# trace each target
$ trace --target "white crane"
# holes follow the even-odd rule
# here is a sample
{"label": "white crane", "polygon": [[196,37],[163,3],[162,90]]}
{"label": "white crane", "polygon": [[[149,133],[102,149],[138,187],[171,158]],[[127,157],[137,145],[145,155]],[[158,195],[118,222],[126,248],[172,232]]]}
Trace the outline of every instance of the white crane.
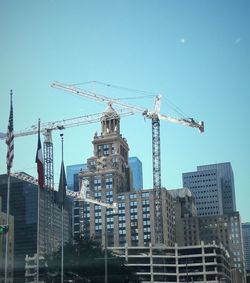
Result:
{"label": "white crane", "polygon": [[153,188],[155,189],[156,199],[155,209],[156,221],[156,242],[160,244],[163,243],[162,217],[161,190],[161,175],[160,142],[160,120],[167,120],[167,121],[195,128],[199,128],[198,129],[201,133],[204,132],[204,122],[198,122],[191,118],[177,118],[166,115],[160,113],[161,96],[156,96],[155,102],[155,106],[153,111],[149,111],[143,107],[132,105],[124,102],[117,99],[113,99],[109,97],[101,95],[98,95],[92,92],[70,85],[65,84],[58,82],[52,82],[51,87],[69,92],[83,97],[92,100],[103,103],[110,103],[118,105],[123,108],[131,111],[135,113],[140,113],[146,118],[152,119],[152,149],[153,171]]}
{"label": "white crane", "polygon": [[[111,208],[113,209],[113,213],[116,214],[118,213],[118,208],[117,203],[106,203],[101,201],[97,199],[89,198],[87,195],[87,188],[88,188],[87,184],[87,180],[83,180],[80,175],[80,183],[81,181],[80,189],[78,192],[74,192],[69,190],[67,190],[67,194],[74,197],[74,200],[79,201],[87,202],[102,206],[103,207],[107,208]],[[80,174],[81,176],[81,171]]]}
{"label": "white crane", "polygon": [[[46,246],[48,251],[52,251],[52,246],[51,246],[53,234],[54,224],[53,226],[54,211],[53,207],[54,203],[54,171],[53,152],[52,131],[57,130],[62,130],[67,128],[90,124],[91,123],[95,123],[100,121],[103,113],[96,113],[69,119],[64,119],[64,120],[45,123],[40,124],[40,132],[44,134],[44,170],[45,182],[46,194],[45,203],[46,207],[45,212],[46,216],[45,217],[47,223],[46,227],[49,227],[48,232],[45,232],[46,236]],[[34,125],[30,127],[18,132],[14,134],[15,138],[33,135],[38,133],[38,125]],[[34,178],[30,177],[27,175],[19,173],[13,173],[12,176],[20,179],[24,181],[28,181],[34,183]],[[121,109],[117,111],[120,116],[129,116],[135,113],[126,109]],[[2,140],[6,139],[6,134],[0,132],[0,139]],[[112,113],[106,113],[106,117],[110,119],[114,118]]]}
{"label": "white crane", "polygon": [[[53,148],[52,135],[52,131],[57,130],[63,130],[67,128],[79,126],[99,122],[101,118],[103,113],[94,113],[96,114],[91,114],[77,117],[73,118],[67,119],[51,122],[41,123],[40,127],[40,131],[44,136],[44,148],[45,178],[45,184],[47,188],[53,188],[54,184]],[[14,138],[27,136],[34,135],[38,133],[38,125],[33,125],[29,127],[14,133]],[[120,109],[116,111],[120,114],[119,115],[124,117],[135,114],[127,109]],[[0,133],[0,140],[5,140],[7,135],[4,133]],[[113,113],[107,113],[106,116],[108,115],[111,116],[107,118],[113,119]]]}

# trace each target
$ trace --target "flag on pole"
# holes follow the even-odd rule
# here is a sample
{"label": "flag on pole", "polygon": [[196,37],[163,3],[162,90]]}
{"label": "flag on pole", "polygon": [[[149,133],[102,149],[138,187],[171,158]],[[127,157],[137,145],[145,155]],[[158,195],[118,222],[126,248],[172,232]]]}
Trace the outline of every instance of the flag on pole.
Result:
{"label": "flag on pole", "polygon": [[42,150],[40,136],[40,121],[39,121],[38,138],[38,144],[36,156],[37,169],[38,177],[38,183],[40,188],[44,188],[44,168],[43,161]]}
{"label": "flag on pole", "polygon": [[58,199],[58,203],[61,208],[64,204],[66,196],[66,188],[67,184],[65,172],[64,164],[63,160],[61,164],[61,169],[59,182]]}
{"label": "flag on pole", "polygon": [[7,168],[9,171],[12,166],[14,157],[14,137],[13,120],[13,113],[12,96],[12,89],[10,92],[10,110],[8,126],[6,141],[7,147],[7,154],[6,158]]}

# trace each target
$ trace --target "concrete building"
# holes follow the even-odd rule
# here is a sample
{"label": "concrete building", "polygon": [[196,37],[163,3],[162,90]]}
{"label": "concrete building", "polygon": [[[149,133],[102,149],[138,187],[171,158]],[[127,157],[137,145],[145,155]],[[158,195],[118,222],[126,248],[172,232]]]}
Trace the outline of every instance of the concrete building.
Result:
{"label": "concrete building", "polygon": [[193,208],[194,201],[188,190],[184,189],[182,190],[178,190],[174,193],[175,189],[170,192],[174,199],[176,234],[176,241],[179,245],[186,246],[198,245],[202,241],[206,244],[212,243],[213,241],[218,245],[222,244],[226,248],[230,255],[230,264],[238,281],[232,281],[235,282],[244,282],[245,278],[243,248],[241,224],[240,216],[238,212],[226,213],[228,214],[213,216],[197,216],[194,207]]}
{"label": "concrete building", "polygon": [[202,242],[201,244],[187,247],[178,246],[177,243],[174,247],[162,246],[154,247],[151,245],[147,247],[140,246],[136,247],[130,247],[127,245],[123,247],[114,247],[109,249],[126,260],[126,265],[133,270],[140,279],[142,283],[153,283],[174,282],[178,283],[183,282],[197,282],[201,283],[205,282],[218,283],[222,282],[229,283],[236,283],[231,280],[230,257],[225,248],[221,245],[217,245],[213,242],[212,244],[205,244]]}
{"label": "concrete building", "polygon": [[245,267],[247,275],[248,278],[249,276],[249,282],[250,280],[250,222],[246,223],[242,223],[242,227],[243,241],[244,253],[245,263]]}
{"label": "concrete building", "polygon": [[[124,246],[126,243],[130,246],[148,246],[150,243],[155,244],[155,219],[154,215],[155,207],[155,190],[145,190],[143,191],[139,191],[119,193],[115,196],[118,204],[118,216],[113,215],[112,209],[107,209],[107,224],[108,246]],[[82,222],[79,214],[81,214],[81,209],[76,201],[74,224],[74,232],[75,236],[82,233],[88,237],[93,237],[104,244],[105,238],[105,229],[103,229],[105,224],[105,213],[102,212],[103,208],[93,204],[89,204],[85,203],[83,207],[83,217]],[[166,189],[162,188],[163,213],[163,226],[164,244],[171,246],[173,246],[175,241],[175,234],[173,213],[173,205],[171,196]],[[110,191],[103,190],[101,196],[100,196],[104,201],[110,199]]]}
{"label": "concrete building", "polygon": [[198,166],[197,171],[193,172],[183,173],[182,177],[183,179],[183,187],[189,188],[192,194],[195,199],[197,210],[198,216],[222,215],[228,213],[236,211],[235,191],[234,184],[234,178],[232,168],[230,162],[215,164],[208,165]]}
{"label": "concrete building", "polygon": [[[9,243],[8,256],[8,276],[7,283],[12,283],[13,281],[14,261],[14,217],[11,215],[9,215],[9,225],[8,234],[9,238],[8,239]],[[0,237],[0,282],[4,282],[5,274],[5,259],[6,239],[6,234],[1,234]],[[6,213],[2,213],[2,199],[0,196],[0,225],[5,225],[6,223]]]}
{"label": "concrete building", "polygon": [[[90,237],[93,237],[104,244],[105,238],[105,226],[107,227],[108,237],[108,246],[122,246],[126,243],[130,246],[145,245],[149,245],[150,242],[155,243],[155,219],[154,215],[155,207],[155,190],[135,190],[133,184],[133,174],[129,165],[128,153],[129,149],[127,141],[120,133],[120,118],[111,106],[103,113],[101,121],[101,134],[98,136],[96,132],[92,142],[94,149],[94,155],[87,160],[87,169],[81,172],[79,176],[80,180],[86,180],[88,184],[87,196],[108,203],[118,202],[118,215],[114,217],[112,209],[106,209],[94,204],[75,202],[74,217],[74,235],[83,234]],[[166,189],[162,188],[162,209],[163,221],[164,243],[168,245],[174,245],[174,240],[173,205],[171,196]]]}
{"label": "concrete building", "polygon": [[[10,214],[14,216],[14,231],[13,235],[14,239],[14,282],[24,282],[25,270],[25,259],[26,255],[33,256],[37,251],[37,189],[37,185],[32,182],[25,181],[11,176],[10,199]],[[41,256],[48,252],[48,227],[44,224],[46,223],[45,218],[47,214],[45,211],[47,206],[45,201],[49,200],[45,189],[44,191],[41,191],[40,198],[40,249],[39,251]],[[61,211],[56,204],[53,207],[54,235],[50,243],[55,250],[61,243]],[[72,208],[64,211],[64,238],[66,242],[71,236],[71,221]],[[2,197],[3,211],[6,212],[7,180],[7,175],[0,175],[0,196]]]}

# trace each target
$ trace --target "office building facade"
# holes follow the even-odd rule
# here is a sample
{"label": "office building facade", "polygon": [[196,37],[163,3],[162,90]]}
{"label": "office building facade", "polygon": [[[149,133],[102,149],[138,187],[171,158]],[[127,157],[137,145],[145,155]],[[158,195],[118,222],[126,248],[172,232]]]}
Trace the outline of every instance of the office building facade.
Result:
{"label": "office building facade", "polygon": [[183,187],[189,188],[193,195],[195,199],[197,210],[198,216],[204,216],[221,215],[232,212],[236,211],[235,193],[234,182],[234,178],[232,168],[230,162],[215,164],[208,165],[198,166],[197,171],[193,172],[183,173],[182,175],[183,183]]}
{"label": "office building facade", "polygon": [[248,277],[250,277],[250,222],[246,223],[242,223],[242,228],[243,240],[244,254],[245,262],[245,266],[246,272]]}
{"label": "office building facade", "polygon": [[[37,195],[38,189],[35,178],[30,178],[35,180],[32,182],[26,181],[15,177],[11,177],[10,182],[11,183],[10,190],[10,213],[14,218],[14,229],[13,233],[14,241],[14,282],[24,282],[25,270],[25,259],[26,255],[33,256],[37,253],[37,222],[38,200]],[[53,217],[54,225],[53,238],[48,238],[48,228],[45,218],[47,215],[46,207],[47,209],[46,201],[49,199],[46,190],[40,192],[40,216],[39,251],[41,256],[43,256],[50,251],[49,247],[53,246],[54,251],[61,243],[61,211],[57,205],[53,205]],[[7,175],[0,175],[0,195],[2,198],[2,209],[6,214],[7,180]],[[69,209],[70,212],[64,210],[64,238],[66,242],[71,238],[71,217],[72,209]]]}
{"label": "office building facade", "polygon": [[[115,196],[118,208],[118,215],[113,215],[113,209],[107,209],[107,216],[106,220],[108,239],[108,246],[124,246],[126,243],[130,246],[147,246],[151,243],[154,245],[156,241],[155,226],[155,217],[154,213],[155,209],[155,191],[153,190],[146,190],[120,193]],[[105,238],[105,216],[104,209],[97,205],[85,203],[81,208],[81,203],[75,202],[74,219],[74,235],[83,235],[87,237],[93,237],[104,244]],[[162,193],[161,191],[163,207],[162,209],[163,223],[163,243],[169,246],[173,246],[175,242],[175,232],[172,197],[171,196],[166,189],[162,188]],[[110,190],[103,190],[100,197],[104,202],[109,200],[114,196],[111,196]]]}
{"label": "office building facade", "polygon": [[198,216],[193,213],[192,204],[193,202],[191,197],[186,195],[181,197],[174,197],[175,214],[176,236],[176,242],[182,246],[187,246],[198,245],[202,240],[206,245],[214,242],[218,245],[223,244],[230,256],[230,265],[232,269],[236,271],[237,278],[241,278],[236,282],[245,282],[245,271],[243,247],[241,224],[240,216],[238,212],[234,212],[222,215],[212,216]]}

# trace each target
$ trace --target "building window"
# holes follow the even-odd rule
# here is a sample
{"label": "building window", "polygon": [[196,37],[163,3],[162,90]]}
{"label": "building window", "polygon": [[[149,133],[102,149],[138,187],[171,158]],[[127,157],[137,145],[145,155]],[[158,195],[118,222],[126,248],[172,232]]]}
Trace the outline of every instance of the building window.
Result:
{"label": "building window", "polygon": [[111,154],[115,154],[115,148],[113,143],[111,146]]}
{"label": "building window", "polygon": [[113,185],[112,187],[113,181],[113,179],[111,174],[107,175],[106,176],[105,182],[106,184],[106,188],[108,189],[112,189]]}
{"label": "building window", "polygon": [[103,154],[104,156],[108,156],[109,154],[109,145],[108,144],[104,144],[103,147]]}
{"label": "building window", "polygon": [[130,207],[136,207],[137,206],[137,202],[135,201],[131,201],[130,203]]}
{"label": "building window", "polygon": [[125,195],[124,194],[120,194],[119,196],[118,194],[118,200],[125,200]]}
{"label": "building window", "polygon": [[149,192],[143,192],[142,194],[142,198],[149,197]]}
{"label": "building window", "polygon": [[97,149],[97,153],[98,157],[101,157],[102,147],[101,145],[98,145]]}
{"label": "building window", "polygon": [[130,199],[135,199],[136,198],[136,194],[134,193],[132,194],[130,194]]}

